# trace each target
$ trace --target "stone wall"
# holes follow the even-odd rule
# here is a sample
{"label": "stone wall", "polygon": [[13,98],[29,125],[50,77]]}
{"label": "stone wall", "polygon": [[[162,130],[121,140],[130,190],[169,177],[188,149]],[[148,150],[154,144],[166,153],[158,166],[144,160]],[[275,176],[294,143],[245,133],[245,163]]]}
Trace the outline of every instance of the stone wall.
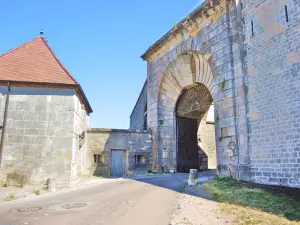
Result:
{"label": "stone wall", "polygon": [[251,179],[256,182],[262,183],[300,187],[300,91],[300,2],[295,0],[243,0],[243,16],[245,24],[245,40],[247,77],[248,79],[248,98],[250,133]]}
{"label": "stone wall", "polygon": [[[0,173],[4,175],[11,172],[20,171],[28,174],[30,183],[40,183],[50,177],[53,177],[59,180],[63,180],[70,181],[71,174],[72,160],[77,152],[74,144],[75,128],[75,116],[74,103],[77,93],[73,90],[50,89],[30,88],[23,88],[11,87],[11,93],[9,99],[7,118],[7,122],[5,132]],[[7,87],[0,87],[1,97],[1,121],[3,125],[3,113],[5,109],[5,99],[7,95]]]}
{"label": "stone wall", "polygon": [[85,108],[83,104],[81,104],[79,97],[76,95],[74,95],[74,110],[73,108],[74,116],[74,123],[73,144],[73,154],[71,170],[71,179],[76,180],[78,176],[82,175],[86,175],[87,171],[87,164],[86,157],[87,153],[86,132],[88,127],[89,121],[89,117]]}
{"label": "stone wall", "polygon": [[[176,122],[174,113],[177,100],[184,88],[197,83],[202,83],[208,88],[213,98],[215,109],[216,122],[215,122],[218,171],[220,175],[239,177],[243,179],[250,179],[250,169],[249,160],[246,109],[244,74],[243,67],[240,40],[240,33],[241,25],[238,21],[240,9],[234,1],[216,0],[214,1],[205,1],[201,6],[172,29],[147,51],[142,57],[148,61],[148,89],[147,93],[148,111],[148,125],[153,132],[154,137],[153,144],[153,159],[154,165],[166,165],[171,169],[176,169]],[[234,143],[233,156],[228,154],[228,143]]]}
{"label": "stone wall", "polygon": [[201,149],[205,154],[207,157],[207,169],[216,169],[216,165],[217,161],[216,156],[216,147],[215,132],[215,128],[214,121],[210,121],[207,119],[208,115],[207,116],[208,112],[202,119],[199,126],[198,133],[198,144]]}
{"label": "stone wall", "polygon": [[[152,158],[152,136],[151,132],[145,131],[120,130],[110,129],[100,129],[95,128],[87,130],[87,158],[86,158],[90,175],[99,175],[110,176],[110,171],[112,162],[111,159],[111,150],[121,150],[125,151],[125,162],[126,174],[128,175],[136,171],[142,171],[144,172],[151,168]],[[135,155],[143,156],[144,160],[142,164],[135,163]],[[95,164],[94,160],[94,155],[100,155],[100,162]]]}
{"label": "stone wall", "polygon": [[[145,83],[138,99],[132,113],[130,117],[130,129],[133,130],[147,130],[147,121],[146,122],[145,120],[145,115],[147,104],[147,80]],[[146,123],[145,125],[145,121]]]}

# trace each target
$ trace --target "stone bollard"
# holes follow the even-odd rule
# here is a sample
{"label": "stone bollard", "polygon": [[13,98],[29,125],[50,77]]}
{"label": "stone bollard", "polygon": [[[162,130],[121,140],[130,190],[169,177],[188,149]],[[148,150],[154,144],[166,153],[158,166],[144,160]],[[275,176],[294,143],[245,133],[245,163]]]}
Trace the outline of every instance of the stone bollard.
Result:
{"label": "stone bollard", "polygon": [[197,184],[198,176],[198,170],[196,169],[190,169],[190,171],[188,181],[188,185],[190,186],[195,185]]}
{"label": "stone bollard", "polygon": [[48,191],[53,192],[57,191],[56,190],[56,182],[54,178],[49,178],[47,181],[47,187]]}

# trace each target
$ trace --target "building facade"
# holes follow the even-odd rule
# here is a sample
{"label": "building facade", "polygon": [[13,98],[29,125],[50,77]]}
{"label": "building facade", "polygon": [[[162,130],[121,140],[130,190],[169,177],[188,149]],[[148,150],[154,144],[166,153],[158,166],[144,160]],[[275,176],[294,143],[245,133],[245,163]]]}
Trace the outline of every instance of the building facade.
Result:
{"label": "building facade", "polygon": [[50,177],[61,181],[72,182],[85,170],[86,140],[85,135],[87,128],[89,115],[92,110],[79,84],[68,72],[56,57],[43,37],[38,37],[0,56],[0,111],[1,131],[0,154],[0,174],[4,177],[8,174],[24,174],[30,183],[40,183],[45,181]]}
{"label": "building facade", "polygon": [[[87,136],[88,140],[87,145],[87,166],[89,169],[89,175],[104,176],[114,176],[114,177],[126,175],[131,175],[134,173],[144,173],[152,169],[152,135],[150,131],[128,130],[113,129],[93,128],[87,131]],[[119,153],[121,158],[115,157],[113,153]]]}
{"label": "building facade", "polygon": [[[145,106],[145,97],[140,97],[132,114],[131,121],[138,117],[141,125],[145,107],[147,116],[147,128],[153,132],[153,169],[166,168],[170,171],[179,171],[199,166],[199,148],[202,144],[203,151],[208,153],[211,149],[215,149],[217,171],[219,175],[236,177],[243,180],[250,180],[260,183],[300,187],[300,179],[299,105],[300,45],[300,2],[295,0],[207,0],[147,50],[142,57],[148,63],[148,72],[146,85],[147,91],[147,106]],[[213,107],[214,117],[213,121],[215,137],[210,135],[210,149],[205,149],[201,140],[197,140],[197,136],[207,136],[208,132],[199,130],[203,124],[208,125],[207,114]],[[130,125],[135,126],[137,121],[132,121]],[[141,96],[145,95],[143,90]]]}

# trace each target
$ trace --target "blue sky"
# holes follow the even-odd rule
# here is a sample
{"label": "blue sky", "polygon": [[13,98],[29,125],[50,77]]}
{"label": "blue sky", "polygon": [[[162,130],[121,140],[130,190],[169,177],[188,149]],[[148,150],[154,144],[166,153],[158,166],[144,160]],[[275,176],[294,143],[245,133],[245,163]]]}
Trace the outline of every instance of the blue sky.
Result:
{"label": "blue sky", "polygon": [[17,0],[3,1],[0,8],[0,54],[38,36],[42,27],[48,42],[58,57],[71,73],[80,83],[94,111],[91,117],[91,127],[120,128],[129,128],[129,118],[147,75],[147,65],[140,57],[147,49],[151,45],[183,18],[199,5],[203,1],[195,0],[156,0],[146,1],[138,0],[118,1],[92,0],[86,1],[80,0],[55,0],[47,1],[29,0],[25,1]]}

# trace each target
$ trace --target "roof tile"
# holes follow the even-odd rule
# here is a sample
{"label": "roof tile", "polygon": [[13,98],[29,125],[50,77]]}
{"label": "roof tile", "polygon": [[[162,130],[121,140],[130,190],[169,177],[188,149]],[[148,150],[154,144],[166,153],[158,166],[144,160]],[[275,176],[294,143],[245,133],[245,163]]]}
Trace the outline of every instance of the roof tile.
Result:
{"label": "roof tile", "polygon": [[79,84],[71,75],[62,64],[55,55],[43,37],[40,36],[2,55],[0,55],[0,80],[11,81],[38,82],[66,84]]}

